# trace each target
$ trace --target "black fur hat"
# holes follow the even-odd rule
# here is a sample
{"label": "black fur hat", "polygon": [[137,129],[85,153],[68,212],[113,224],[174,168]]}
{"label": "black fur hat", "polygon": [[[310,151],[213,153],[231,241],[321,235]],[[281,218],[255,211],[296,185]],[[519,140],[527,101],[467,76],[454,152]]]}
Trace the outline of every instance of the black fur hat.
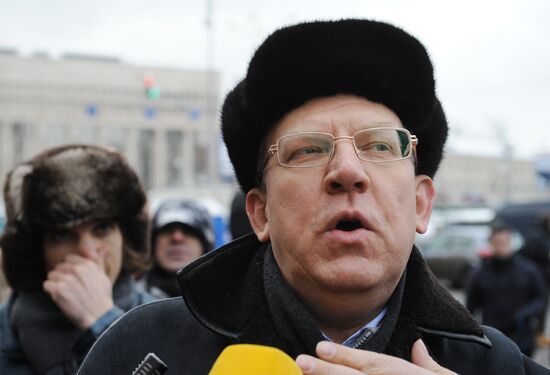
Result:
{"label": "black fur hat", "polygon": [[267,38],[255,53],[250,62],[246,77],[226,96],[221,115],[222,133],[241,188],[245,192],[258,185],[257,174],[259,151],[268,132],[285,114],[313,98],[342,94],[354,94],[385,105],[396,113],[405,127],[418,137],[417,156],[418,160],[417,174],[425,174],[433,177],[441,160],[448,129],[444,113],[435,93],[435,84],[432,65],[426,50],[417,39],[397,27],[377,21],[348,19],[337,21],[322,21],[299,24],[277,30]]}
{"label": "black fur hat", "polygon": [[47,150],[32,159],[17,166],[8,174],[4,189],[4,197],[6,206],[7,222],[4,232],[0,240],[2,251],[4,271],[9,284],[15,290],[30,291],[39,290],[46,274],[42,249],[42,240],[45,233],[52,230],[72,227],[97,220],[112,220],[118,223],[124,238],[124,268],[132,273],[137,267],[136,260],[147,255],[148,249],[148,219],[145,193],[135,173],[129,166],[121,154],[113,150],[87,145],[68,145]]}

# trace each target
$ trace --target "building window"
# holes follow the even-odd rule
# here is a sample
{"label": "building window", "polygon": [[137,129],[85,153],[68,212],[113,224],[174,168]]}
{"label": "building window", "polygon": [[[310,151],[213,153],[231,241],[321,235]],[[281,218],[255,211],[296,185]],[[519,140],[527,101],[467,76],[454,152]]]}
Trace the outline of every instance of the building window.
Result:
{"label": "building window", "polygon": [[120,153],[125,154],[127,145],[126,144],[127,140],[130,137],[129,130],[124,128],[108,128],[104,130],[104,137],[106,145],[113,148],[117,149]]}
{"label": "building window", "polygon": [[14,164],[18,164],[24,161],[24,151],[26,135],[26,125],[21,123],[14,123],[12,127],[13,152],[13,158]]}
{"label": "building window", "polygon": [[167,187],[178,187],[183,186],[184,165],[183,154],[183,136],[182,131],[172,130],[166,131],[166,161],[167,183]]}
{"label": "building window", "polygon": [[204,185],[209,183],[208,169],[209,163],[209,154],[207,134],[203,131],[195,131],[194,135],[194,171],[195,179],[198,184]]}
{"label": "building window", "polygon": [[143,129],[139,130],[138,137],[138,156],[139,160],[138,165],[138,172],[142,182],[147,190],[148,189],[152,188],[153,184],[154,151],[154,134],[153,130]]}
{"label": "building window", "polygon": [[94,144],[98,142],[98,132],[96,126],[90,126],[83,125],[77,126],[72,127],[72,141],[75,143]]}
{"label": "building window", "polygon": [[68,138],[69,128],[64,126],[56,125],[45,125],[40,127],[40,130],[42,142],[40,143],[40,147],[44,149],[52,148],[67,143]]}

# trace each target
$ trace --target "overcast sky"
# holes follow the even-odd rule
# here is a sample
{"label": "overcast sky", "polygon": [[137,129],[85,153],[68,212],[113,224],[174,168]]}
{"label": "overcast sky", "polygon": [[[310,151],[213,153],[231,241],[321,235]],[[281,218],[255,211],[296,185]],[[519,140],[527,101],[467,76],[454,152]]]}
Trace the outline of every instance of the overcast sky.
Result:
{"label": "overcast sky", "polygon": [[207,32],[206,24],[208,1],[190,0],[93,0],[0,0],[0,47],[14,47],[24,55],[43,50],[55,57],[67,52],[75,52],[117,56],[127,63],[184,68],[205,68],[210,66],[222,73],[221,96],[225,94],[244,74],[253,51],[269,33],[278,27],[304,20],[356,17],[374,18],[399,25],[419,38],[427,47],[435,65],[438,94],[446,110],[451,130],[449,149],[463,152],[502,155],[505,143],[511,145],[515,156],[532,157],[541,153],[550,153],[550,21],[550,1],[546,0],[340,0],[336,1],[314,0],[211,0],[211,31]]}

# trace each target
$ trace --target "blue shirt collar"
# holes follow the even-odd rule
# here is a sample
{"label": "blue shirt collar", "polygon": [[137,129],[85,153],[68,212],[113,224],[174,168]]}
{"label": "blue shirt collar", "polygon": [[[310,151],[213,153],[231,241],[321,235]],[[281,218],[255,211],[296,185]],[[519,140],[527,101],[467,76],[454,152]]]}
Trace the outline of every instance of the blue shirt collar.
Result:
{"label": "blue shirt collar", "polygon": [[[354,333],[343,342],[342,345],[350,347],[354,347],[356,342],[359,337],[361,337],[366,330],[370,330],[374,333],[380,326],[381,322],[385,315],[387,311],[387,307],[384,307],[378,315]],[[332,342],[332,341],[325,333],[321,332],[324,338]]]}

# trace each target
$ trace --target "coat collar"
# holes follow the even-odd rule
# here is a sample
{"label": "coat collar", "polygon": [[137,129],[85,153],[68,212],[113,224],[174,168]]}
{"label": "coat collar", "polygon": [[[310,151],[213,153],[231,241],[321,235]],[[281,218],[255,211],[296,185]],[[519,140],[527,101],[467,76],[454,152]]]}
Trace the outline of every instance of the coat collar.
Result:
{"label": "coat collar", "polygon": [[[214,331],[237,341],[244,339],[243,335],[254,341],[248,334],[257,330],[277,331],[275,324],[270,317],[270,309],[264,286],[264,279],[267,275],[264,269],[264,256],[269,245],[259,243],[254,235],[248,235],[230,243],[223,247],[202,257],[177,273],[184,300],[192,314],[204,325]],[[384,351],[407,359],[413,343],[425,333],[439,332],[443,334],[478,337],[481,341],[484,336],[481,328],[462,305],[443,288],[428,268],[416,246],[412,251],[406,270],[406,276],[401,301],[395,305],[398,316],[395,328],[387,333],[391,336]],[[269,338],[264,337],[262,344],[267,345],[279,346],[275,337]]]}

